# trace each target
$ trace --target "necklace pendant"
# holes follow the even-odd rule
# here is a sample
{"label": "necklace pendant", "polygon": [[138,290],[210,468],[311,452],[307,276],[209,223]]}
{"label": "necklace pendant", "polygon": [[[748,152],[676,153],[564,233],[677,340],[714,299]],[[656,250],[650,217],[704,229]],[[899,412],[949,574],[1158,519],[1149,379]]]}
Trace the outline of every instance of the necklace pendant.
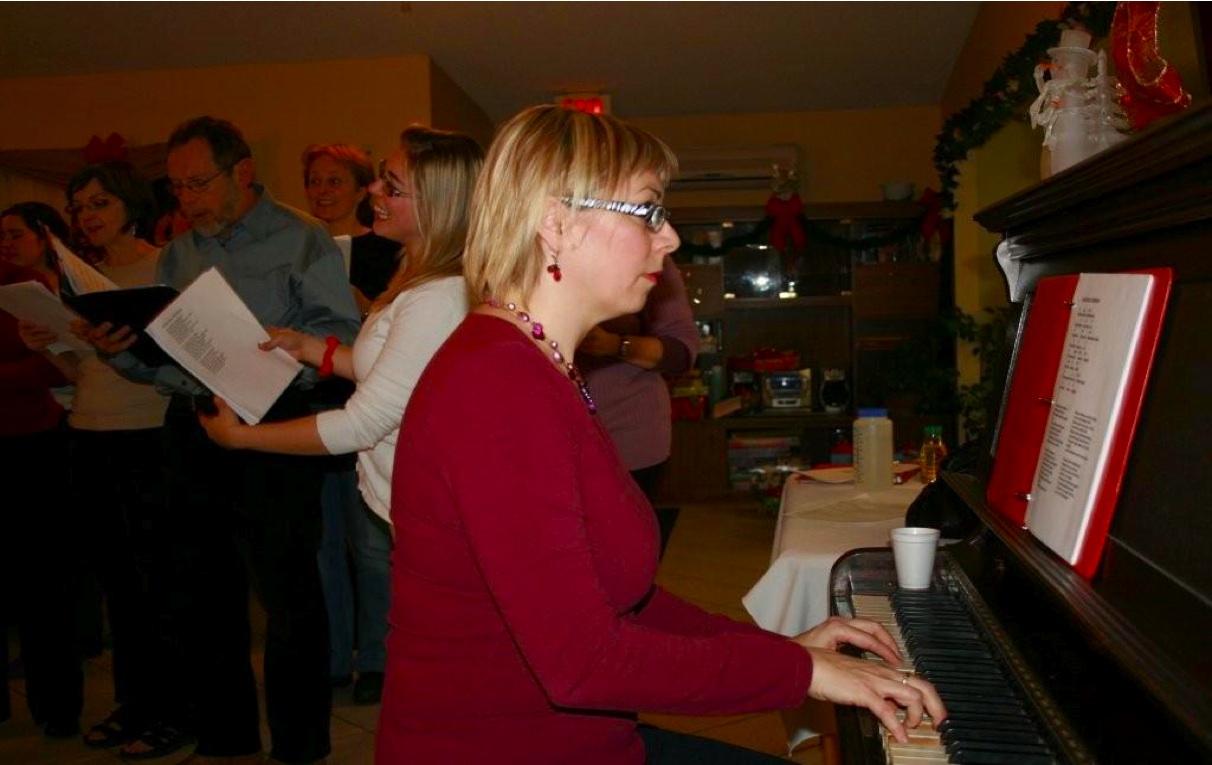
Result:
{"label": "necklace pendant", "polygon": [[[547,342],[550,348],[550,357],[558,366],[564,369],[569,380],[573,382],[591,415],[596,415],[597,407],[585,381],[578,368],[564,357],[556,340],[547,341],[543,324],[533,320],[529,313],[520,309],[514,302],[509,302],[504,305],[506,310],[514,314],[517,319],[530,327],[530,335],[537,342]],[[560,278],[558,265],[548,266],[548,271],[552,273],[557,282]],[[494,308],[499,308],[500,304],[495,298],[489,298],[486,302]]]}

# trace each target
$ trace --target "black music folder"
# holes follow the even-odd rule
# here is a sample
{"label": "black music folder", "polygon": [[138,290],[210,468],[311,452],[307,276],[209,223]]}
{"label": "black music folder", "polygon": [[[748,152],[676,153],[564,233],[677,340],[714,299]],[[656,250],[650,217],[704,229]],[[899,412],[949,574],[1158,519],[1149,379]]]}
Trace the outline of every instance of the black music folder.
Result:
{"label": "black music folder", "polygon": [[116,329],[127,325],[140,336],[130,350],[140,361],[151,366],[160,366],[174,362],[144,331],[149,323],[170,303],[180,294],[177,290],[167,285],[154,285],[113,290],[101,290],[70,297],[64,296],[64,302],[92,324],[97,325],[108,322]]}

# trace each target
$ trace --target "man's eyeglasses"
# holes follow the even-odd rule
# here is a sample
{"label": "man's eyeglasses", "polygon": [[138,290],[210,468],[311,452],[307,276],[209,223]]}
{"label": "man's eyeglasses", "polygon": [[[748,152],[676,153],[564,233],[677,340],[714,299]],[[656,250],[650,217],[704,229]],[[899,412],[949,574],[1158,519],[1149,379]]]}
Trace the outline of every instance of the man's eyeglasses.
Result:
{"label": "man's eyeglasses", "polygon": [[232,167],[228,167],[220,168],[210,175],[200,178],[194,178],[183,182],[179,181],[170,181],[170,189],[174,196],[180,196],[183,192],[187,191],[194,194],[198,194],[206,190],[212,182],[222,174],[229,171]]}
{"label": "man's eyeglasses", "polygon": [[386,167],[386,159],[380,159],[378,166],[378,178],[382,183],[386,196],[390,198],[410,198],[414,196],[414,192],[409,191],[397,186],[392,179],[393,173],[389,173]]}
{"label": "man's eyeglasses", "polygon": [[563,197],[561,202],[570,208],[587,209],[596,209],[624,214],[642,219],[649,230],[655,233],[669,220],[669,213],[664,206],[653,203],[634,203],[616,200],[607,200],[591,198],[577,199],[570,197]]}
{"label": "man's eyeglasses", "polygon": [[74,203],[69,205],[65,208],[65,212],[70,216],[76,216],[85,210],[97,212],[107,209],[113,204],[114,200],[108,197],[94,197],[82,203]]}

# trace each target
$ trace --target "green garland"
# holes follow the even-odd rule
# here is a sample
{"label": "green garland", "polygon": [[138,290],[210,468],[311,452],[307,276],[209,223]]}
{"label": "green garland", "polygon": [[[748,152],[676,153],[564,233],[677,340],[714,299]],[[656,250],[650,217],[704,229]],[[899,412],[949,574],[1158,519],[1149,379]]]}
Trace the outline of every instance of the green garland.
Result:
{"label": "green garland", "polygon": [[1006,56],[1001,65],[985,84],[983,92],[966,107],[948,118],[938,136],[934,156],[934,163],[941,185],[942,206],[944,210],[954,210],[959,164],[968,156],[969,152],[983,145],[1002,128],[1004,124],[1037,97],[1034,75],[1035,66],[1048,58],[1047,50],[1058,45],[1063,30],[1079,28],[1089,31],[1095,38],[1104,37],[1109,33],[1116,6],[1115,2],[1074,2],[1067,4],[1059,19],[1040,22],[1018,50]]}

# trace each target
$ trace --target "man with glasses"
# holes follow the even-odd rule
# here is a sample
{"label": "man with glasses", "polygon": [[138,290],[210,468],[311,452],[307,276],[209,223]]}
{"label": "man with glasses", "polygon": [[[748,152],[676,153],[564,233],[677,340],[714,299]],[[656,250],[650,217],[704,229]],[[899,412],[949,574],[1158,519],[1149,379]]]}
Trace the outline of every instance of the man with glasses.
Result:
{"label": "man with glasses", "polygon": [[[140,368],[127,353],[118,353],[112,362],[131,373],[153,376],[160,388],[173,393],[168,418],[171,501],[177,524],[172,550],[177,566],[175,615],[192,676],[185,679],[196,703],[198,743],[188,765],[261,762],[255,680],[250,659],[250,635],[244,555],[268,615],[264,670],[267,715],[272,742],[271,762],[321,763],[330,751],[329,729],[331,705],[327,619],[316,559],[320,536],[321,470],[307,458],[250,451],[226,452],[209,440],[198,423],[196,408],[208,395],[178,367]],[[168,182],[192,228],[167,245],[159,261],[159,280],[181,290],[210,267],[216,266],[263,326],[282,326],[351,345],[360,324],[339,251],[322,224],[276,201],[255,179],[252,155],[239,130],[229,122],[201,116],[178,127],[168,141]],[[316,372],[307,368],[277,402],[265,420],[289,419],[310,413]],[[119,331],[97,342],[104,351],[121,350],[129,340]]]}

